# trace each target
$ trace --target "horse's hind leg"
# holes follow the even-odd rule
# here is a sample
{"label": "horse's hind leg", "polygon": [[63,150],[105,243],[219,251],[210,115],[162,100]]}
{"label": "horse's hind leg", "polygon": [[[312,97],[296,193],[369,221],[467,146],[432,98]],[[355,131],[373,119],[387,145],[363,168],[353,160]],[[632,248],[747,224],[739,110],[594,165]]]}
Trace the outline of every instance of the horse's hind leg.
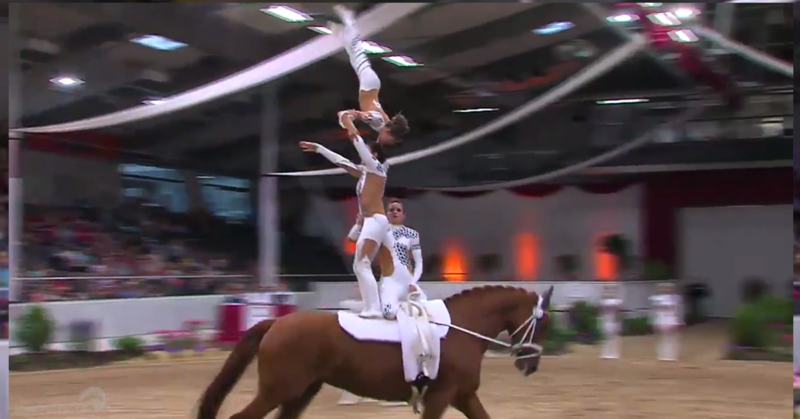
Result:
{"label": "horse's hind leg", "polygon": [[298,419],[313,399],[321,389],[323,383],[320,381],[312,384],[304,391],[302,395],[281,405],[276,419]]}

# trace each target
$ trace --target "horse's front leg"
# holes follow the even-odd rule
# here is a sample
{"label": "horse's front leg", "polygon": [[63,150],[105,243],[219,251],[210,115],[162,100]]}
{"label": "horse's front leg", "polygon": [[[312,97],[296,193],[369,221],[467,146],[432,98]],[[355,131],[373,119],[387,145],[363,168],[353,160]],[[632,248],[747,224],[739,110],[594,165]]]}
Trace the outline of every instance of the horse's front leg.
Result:
{"label": "horse's front leg", "polygon": [[452,403],[455,392],[455,388],[438,385],[435,385],[426,391],[424,398],[424,405],[421,417],[421,419],[441,419],[448,407]]}
{"label": "horse's front leg", "polygon": [[489,415],[486,411],[476,393],[464,396],[461,396],[455,399],[451,405],[461,412],[469,419],[490,419]]}

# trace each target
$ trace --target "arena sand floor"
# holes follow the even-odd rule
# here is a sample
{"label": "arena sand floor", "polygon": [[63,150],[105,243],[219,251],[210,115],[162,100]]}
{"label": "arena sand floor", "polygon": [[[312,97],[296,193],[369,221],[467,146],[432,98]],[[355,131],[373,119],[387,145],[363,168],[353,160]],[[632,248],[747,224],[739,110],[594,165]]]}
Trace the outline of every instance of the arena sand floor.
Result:
{"label": "arena sand floor", "polygon": [[[487,410],[496,419],[561,419],[580,418],[607,419],[665,418],[688,419],[738,418],[789,419],[792,405],[789,387],[791,367],[777,363],[719,361],[720,353],[725,344],[725,337],[719,324],[688,329],[683,336],[683,360],[676,363],[655,362],[652,337],[625,338],[623,360],[603,362],[597,358],[598,348],[577,346],[572,354],[543,359],[539,372],[525,379],[514,370],[510,359],[485,359],[480,394]],[[46,416],[68,419],[88,418],[123,419],[190,418],[194,404],[221,364],[219,359],[204,361],[165,361],[160,363],[104,367],[97,369],[11,375],[11,417]],[[381,407],[375,404],[341,407],[335,405],[340,392],[326,386],[303,417],[309,419],[362,419],[378,417],[384,419],[414,418],[409,407]],[[227,401],[219,417],[226,419],[250,400],[256,381],[255,373],[251,368]],[[91,400],[78,401],[80,394],[92,387],[102,389],[105,395],[105,408],[95,411],[88,404]],[[451,409],[445,415],[446,419],[463,418],[460,413]]]}

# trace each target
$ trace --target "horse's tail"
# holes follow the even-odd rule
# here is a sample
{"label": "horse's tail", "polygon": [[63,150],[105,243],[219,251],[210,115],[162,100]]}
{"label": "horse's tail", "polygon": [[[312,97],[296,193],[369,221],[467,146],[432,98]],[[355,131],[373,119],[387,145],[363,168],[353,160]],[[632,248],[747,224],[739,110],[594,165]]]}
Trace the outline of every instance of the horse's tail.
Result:
{"label": "horse's tail", "polygon": [[204,392],[200,400],[197,419],[215,419],[218,412],[224,400],[241,377],[258,352],[261,340],[274,323],[274,320],[266,320],[257,324],[245,332],[223,365],[220,371]]}

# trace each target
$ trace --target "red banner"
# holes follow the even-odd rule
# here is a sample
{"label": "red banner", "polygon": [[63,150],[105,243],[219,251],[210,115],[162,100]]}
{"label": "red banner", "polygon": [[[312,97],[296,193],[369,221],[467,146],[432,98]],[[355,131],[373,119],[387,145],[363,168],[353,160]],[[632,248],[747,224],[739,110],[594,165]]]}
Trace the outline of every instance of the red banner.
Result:
{"label": "red banner", "polygon": [[24,138],[26,148],[39,151],[83,157],[111,160],[117,160],[120,156],[119,142],[116,137],[106,134],[88,131],[90,132],[70,132],[51,134],[26,134]]}

